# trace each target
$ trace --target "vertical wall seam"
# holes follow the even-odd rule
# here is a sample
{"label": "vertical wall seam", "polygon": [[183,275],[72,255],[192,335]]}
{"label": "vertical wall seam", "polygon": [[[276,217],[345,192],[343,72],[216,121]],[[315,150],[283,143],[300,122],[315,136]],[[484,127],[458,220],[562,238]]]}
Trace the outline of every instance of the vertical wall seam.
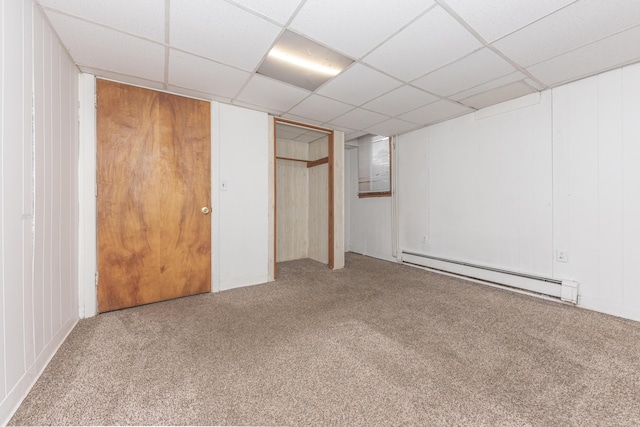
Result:
{"label": "vertical wall seam", "polygon": [[169,70],[170,48],[169,49],[170,41],[170,0],[165,0],[165,5],[164,10],[165,16],[164,29],[165,35],[164,39],[165,45],[165,52],[164,75],[164,89],[167,90],[169,83]]}
{"label": "vertical wall seam", "polygon": [[626,301],[625,294],[626,286],[625,279],[626,275],[625,254],[626,254],[625,235],[624,231],[626,222],[625,197],[625,164],[624,160],[625,156],[625,113],[625,93],[624,89],[625,83],[625,70],[624,67],[621,71],[620,86],[619,88],[621,96],[620,103],[621,103],[620,108],[621,113],[620,122],[621,147],[620,152],[621,183],[620,188],[621,212],[622,240],[621,242],[622,252],[621,260],[622,272],[622,291],[621,295],[622,299],[622,304],[624,307]]}
{"label": "vertical wall seam", "polygon": [[[5,247],[4,232],[4,204],[0,199],[0,235],[3,236],[0,249],[0,271],[1,275],[0,280],[0,286],[2,286],[2,318],[2,326],[6,325],[5,294],[5,283],[4,260]],[[4,95],[4,86],[5,81],[4,72],[4,52],[7,52],[4,48],[4,25],[2,25],[0,37],[0,53],[2,56],[0,63],[2,64],[2,69],[0,73],[0,84]],[[3,349],[2,347],[3,355],[3,376],[2,374],[3,382],[2,387],[6,396],[7,386],[6,374],[7,370],[6,351],[7,344],[5,330],[2,331]],[[0,160],[0,197],[4,198],[4,173],[2,161]],[[4,129],[4,99],[0,99],[0,122],[2,126],[0,129]],[[0,159],[4,158],[4,132],[0,131],[0,152],[2,155]],[[4,21],[4,1],[0,6],[1,10],[0,17]]]}
{"label": "vertical wall seam", "polygon": [[595,249],[596,253],[596,261],[597,275],[596,273],[597,287],[596,294],[602,301],[601,276],[601,253],[600,249],[601,245],[601,214],[600,210],[601,204],[600,190],[601,186],[601,180],[600,171],[601,167],[600,152],[600,103],[600,91],[601,87],[600,80],[600,75],[596,79],[596,138],[596,156],[597,160],[596,165],[596,188],[597,224],[596,236],[597,244]]}
{"label": "vertical wall seam", "polygon": [[31,304],[32,308],[31,312],[33,317],[32,325],[32,341],[34,353],[34,362],[37,358],[36,349],[36,341],[35,337],[36,333],[35,322],[36,324],[35,307],[35,246],[36,242],[35,237],[35,186],[36,180],[35,157],[36,124],[35,103],[35,79],[36,75],[35,70],[35,43],[35,6],[32,2],[31,29],[32,34],[31,41],[31,57],[32,61],[31,74],[31,273],[32,297]]}
{"label": "vertical wall seam", "polygon": [[552,89],[549,89],[550,99],[551,129],[550,128],[551,135],[550,144],[551,142],[551,216],[552,214],[551,223],[551,252],[550,256],[551,260],[551,277],[556,278],[555,252],[556,250],[556,230],[557,226],[556,221],[556,209],[555,202],[557,194],[557,190],[555,184],[556,174],[555,165],[556,158],[555,154],[556,142],[556,127],[555,114],[554,93]]}

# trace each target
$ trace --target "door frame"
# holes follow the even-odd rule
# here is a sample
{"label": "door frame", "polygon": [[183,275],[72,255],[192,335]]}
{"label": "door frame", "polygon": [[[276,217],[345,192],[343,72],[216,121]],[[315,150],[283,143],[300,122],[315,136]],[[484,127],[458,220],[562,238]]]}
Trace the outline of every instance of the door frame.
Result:
{"label": "door frame", "polygon": [[277,214],[277,175],[276,171],[277,165],[276,155],[277,139],[276,123],[281,123],[307,129],[320,131],[328,134],[328,237],[328,268],[334,270],[335,261],[335,196],[334,192],[335,188],[335,147],[334,143],[335,139],[335,130],[306,124],[278,117],[273,117],[273,143],[274,147],[273,154],[273,196],[274,194],[273,207],[274,216],[273,223],[273,280],[277,279],[276,257],[277,233],[276,222]]}
{"label": "door frame", "polygon": [[[96,196],[97,180],[97,173],[96,92],[96,76],[88,73],[79,73],[79,149],[78,153],[79,199],[78,216],[79,238],[77,274],[79,282],[78,302],[80,319],[98,315],[97,296],[97,224],[97,200]],[[100,77],[102,79],[208,102],[211,109],[211,251],[211,292],[219,292],[220,288],[220,235],[220,194],[215,189],[219,188],[219,177],[216,171],[219,171],[219,121],[218,104],[210,100],[163,90],[157,88],[123,82],[115,79]]]}

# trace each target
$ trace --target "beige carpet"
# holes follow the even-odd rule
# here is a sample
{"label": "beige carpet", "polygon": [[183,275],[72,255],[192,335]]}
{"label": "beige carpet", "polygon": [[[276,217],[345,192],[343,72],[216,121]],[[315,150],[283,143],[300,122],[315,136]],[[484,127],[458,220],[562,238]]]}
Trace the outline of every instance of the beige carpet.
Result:
{"label": "beige carpet", "polygon": [[279,282],[199,296],[105,314],[79,322],[12,420],[10,424],[139,425],[458,425],[609,426],[640,425],[640,324],[634,322],[348,253],[346,269],[332,272],[310,259],[278,264]]}

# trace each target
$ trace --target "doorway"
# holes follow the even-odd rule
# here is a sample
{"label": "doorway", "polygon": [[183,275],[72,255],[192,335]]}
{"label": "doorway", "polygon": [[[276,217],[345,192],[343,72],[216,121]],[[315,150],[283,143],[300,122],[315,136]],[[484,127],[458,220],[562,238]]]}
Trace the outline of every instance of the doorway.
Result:
{"label": "doorway", "polygon": [[[303,124],[275,117],[275,181],[275,216],[274,263],[304,258],[310,258],[326,264],[330,269],[334,269],[334,234],[335,230],[334,199],[334,130]],[[278,275],[274,264],[274,278]]]}
{"label": "doorway", "polygon": [[97,103],[97,222],[98,270],[98,312],[104,312],[211,291],[211,231],[210,208],[211,190],[210,155],[211,133],[210,106],[207,102],[100,79],[96,81]]}

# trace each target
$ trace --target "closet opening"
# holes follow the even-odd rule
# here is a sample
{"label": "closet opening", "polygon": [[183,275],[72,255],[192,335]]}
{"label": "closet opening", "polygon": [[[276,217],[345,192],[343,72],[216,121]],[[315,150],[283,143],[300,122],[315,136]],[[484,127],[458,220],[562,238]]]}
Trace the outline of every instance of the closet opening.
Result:
{"label": "closet opening", "polygon": [[274,118],[275,165],[274,176],[275,212],[274,265],[274,279],[277,278],[277,263],[299,259],[309,258],[327,265],[331,270],[334,266],[334,130],[304,124],[280,118]]}

